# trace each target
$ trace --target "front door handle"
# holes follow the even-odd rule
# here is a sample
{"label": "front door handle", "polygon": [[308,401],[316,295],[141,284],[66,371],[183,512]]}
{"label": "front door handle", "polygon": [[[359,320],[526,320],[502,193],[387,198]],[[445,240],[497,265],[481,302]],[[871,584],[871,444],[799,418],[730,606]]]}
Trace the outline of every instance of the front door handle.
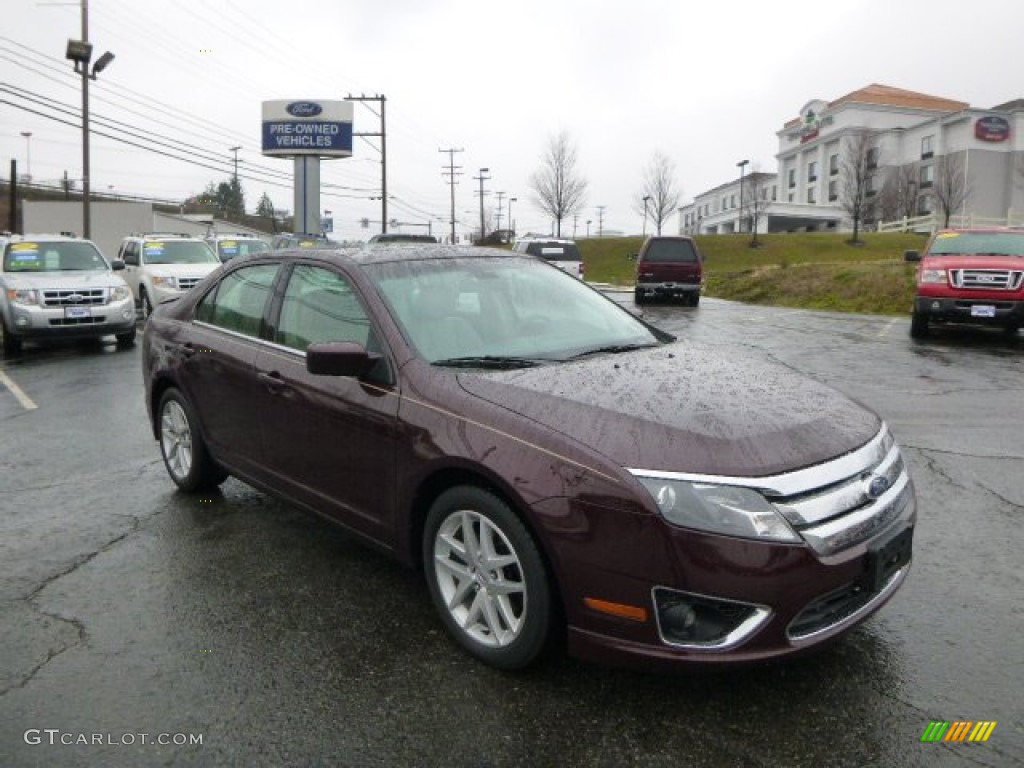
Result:
{"label": "front door handle", "polygon": [[259,372],[257,375],[258,379],[266,386],[271,393],[279,393],[285,388],[286,384],[277,371],[270,372]]}

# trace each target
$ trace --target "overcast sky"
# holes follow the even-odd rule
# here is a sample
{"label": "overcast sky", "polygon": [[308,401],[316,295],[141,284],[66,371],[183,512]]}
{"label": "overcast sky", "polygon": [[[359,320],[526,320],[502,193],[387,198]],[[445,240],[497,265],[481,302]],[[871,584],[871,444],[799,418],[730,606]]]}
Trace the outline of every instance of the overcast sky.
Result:
{"label": "overcast sky", "polygon": [[[449,189],[442,174],[447,148],[461,148],[455,210],[461,233],[478,226],[478,169],[489,167],[485,204],[493,209],[498,191],[517,198],[511,210],[518,231],[548,231],[551,223],[533,202],[529,182],[551,137],[565,130],[578,148],[579,170],[590,184],[575,234],[597,233],[597,206],[604,206],[604,229],[640,233],[643,218],[635,211],[645,165],[657,150],[673,160],[682,201],[735,177],[739,160],[750,159],[748,170],[775,171],[776,132],[811,99],[832,100],[874,82],[964,101],[983,109],[1024,95],[1018,60],[1024,11],[1018,0],[994,0],[977,9],[953,0],[739,0],[699,3],[676,0],[519,0],[513,3],[464,0],[90,0],[89,31],[95,58],[108,49],[117,57],[90,87],[93,128],[200,163],[174,160],[98,135],[91,140],[92,189],[180,200],[230,176],[233,146],[239,145],[240,173],[250,211],[265,191],[277,207],[292,210],[291,161],[260,156],[261,101],[273,99],[328,99],[381,94],[387,97],[389,217],[447,232]],[[29,149],[32,177],[42,182],[81,177],[80,81],[64,58],[67,39],[82,36],[79,2],[5,0],[0,32],[0,175],[7,178],[12,157],[23,174]],[[333,212],[337,237],[367,238],[359,219],[379,217],[380,161],[379,142],[356,138],[353,158],[323,162],[322,207]],[[355,132],[379,131],[379,121],[365,106],[355,106]]]}

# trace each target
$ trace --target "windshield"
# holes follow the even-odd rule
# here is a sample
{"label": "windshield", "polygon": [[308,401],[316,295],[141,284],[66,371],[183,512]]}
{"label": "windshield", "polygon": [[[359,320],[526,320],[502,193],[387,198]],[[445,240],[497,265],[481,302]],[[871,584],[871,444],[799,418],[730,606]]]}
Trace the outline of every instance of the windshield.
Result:
{"label": "windshield", "polygon": [[93,243],[80,241],[70,242],[55,242],[33,241],[10,243],[4,253],[3,270],[9,272],[41,272],[107,270],[111,267]]}
{"label": "windshield", "polygon": [[259,253],[271,250],[270,246],[265,241],[254,239],[244,239],[240,240],[222,240],[217,242],[218,255],[222,261],[227,261],[237,256],[243,256],[251,254]]}
{"label": "windshield", "polygon": [[665,239],[655,239],[650,241],[641,257],[643,261],[656,262],[681,262],[694,263],[698,261],[697,253],[691,240],[667,238]]}
{"label": "windshield", "polygon": [[1024,255],[1024,231],[1018,232],[948,232],[938,234],[929,248],[928,255],[951,254],[963,255],[967,254]]}
{"label": "windshield", "polygon": [[577,262],[583,260],[575,243],[566,243],[554,241],[535,241],[528,244],[526,248],[526,253],[551,261],[572,261]]}
{"label": "windshield", "polygon": [[174,240],[163,240],[159,241],[145,241],[143,245],[143,258],[145,264],[183,264],[206,263],[220,263],[219,259],[205,243],[200,241]]}
{"label": "windshield", "polygon": [[671,337],[658,333],[601,294],[557,268],[528,257],[512,256],[505,258],[458,258],[389,262],[367,266],[367,270],[409,340],[426,360],[433,362],[485,358],[483,366],[505,357],[521,360],[564,360],[599,349],[654,345]]}

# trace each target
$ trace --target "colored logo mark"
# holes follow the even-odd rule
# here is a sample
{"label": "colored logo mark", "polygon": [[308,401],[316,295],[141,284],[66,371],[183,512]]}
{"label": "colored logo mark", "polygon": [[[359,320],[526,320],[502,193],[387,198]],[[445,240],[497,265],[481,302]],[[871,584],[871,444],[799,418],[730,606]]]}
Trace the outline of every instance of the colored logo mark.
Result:
{"label": "colored logo mark", "polygon": [[988,740],[997,725],[997,721],[931,721],[922,734],[920,741],[925,742],[984,742]]}

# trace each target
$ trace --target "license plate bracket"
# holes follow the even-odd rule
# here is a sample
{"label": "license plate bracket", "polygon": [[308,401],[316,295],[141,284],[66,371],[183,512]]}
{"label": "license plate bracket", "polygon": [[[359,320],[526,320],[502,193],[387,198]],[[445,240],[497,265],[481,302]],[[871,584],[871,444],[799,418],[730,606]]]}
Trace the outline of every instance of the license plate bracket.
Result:
{"label": "license plate bracket", "polygon": [[82,319],[91,317],[91,310],[89,307],[69,306],[65,308],[65,319]]}
{"label": "license plate bracket", "polygon": [[867,565],[867,571],[864,577],[864,585],[872,593],[878,592],[882,588],[895,572],[911,562],[913,528],[907,528],[895,536],[887,540],[869,547]]}
{"label": "license plate bracket", "polygon": [[989,318],[995,318],[995,305],[972,305],[971,308],[970,313],[972,317]]}

